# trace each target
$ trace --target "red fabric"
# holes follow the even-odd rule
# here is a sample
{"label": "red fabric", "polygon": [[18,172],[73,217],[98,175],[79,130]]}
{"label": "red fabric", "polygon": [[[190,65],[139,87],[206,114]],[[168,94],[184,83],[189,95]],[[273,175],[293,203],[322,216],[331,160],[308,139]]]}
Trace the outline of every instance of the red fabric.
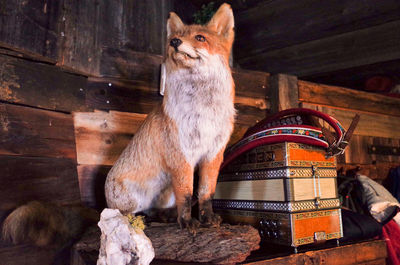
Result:
{"label": "red fabric", "polygon": [[388,253],[388,258],[389,264],[394,265],[400,265],[400,227],[393,219],[385,225],[384,224],[382,236],[386,241],[386,242]]}

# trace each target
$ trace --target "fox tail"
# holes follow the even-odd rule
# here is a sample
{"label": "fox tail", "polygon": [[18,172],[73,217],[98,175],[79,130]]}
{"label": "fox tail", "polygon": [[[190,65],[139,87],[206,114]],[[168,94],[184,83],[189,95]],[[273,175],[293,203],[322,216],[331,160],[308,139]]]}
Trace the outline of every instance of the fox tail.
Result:
{"label": "fox tail", "polygon": [[4,240],[13,242],[15,244],[26,243],[42,247],[53,247],[57,248],[66,244],[72,240],[78,239],[87,227],[99,221],[99,215],[95,210],[77,206],[71,206],[61,207],[36,201],[32,201],[15,209],[4,221],[2,229],[2,236]]}

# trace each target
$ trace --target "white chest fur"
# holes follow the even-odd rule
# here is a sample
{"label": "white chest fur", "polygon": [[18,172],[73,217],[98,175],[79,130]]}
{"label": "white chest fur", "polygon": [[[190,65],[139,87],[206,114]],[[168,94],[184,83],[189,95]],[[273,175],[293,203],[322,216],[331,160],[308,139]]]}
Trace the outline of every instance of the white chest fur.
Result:
{"label": "white chest fur", "polygon": [[174,120],[177,125],[179,133],[179,138],[181,150],[190,164],[195,166],[199,160],[205,158],[210,160],[214,158],[219,151],[225,146],[229,139],[233,126],[233,121],[235,114],[233,100],[231,95],[232,85],[232,78],[230,72],[219,57],[215,56],[212,64],[194,69],[182,69],[172,72],[167,72],[166,91],[167,95],[165,99],[164,106],[167,115]]}

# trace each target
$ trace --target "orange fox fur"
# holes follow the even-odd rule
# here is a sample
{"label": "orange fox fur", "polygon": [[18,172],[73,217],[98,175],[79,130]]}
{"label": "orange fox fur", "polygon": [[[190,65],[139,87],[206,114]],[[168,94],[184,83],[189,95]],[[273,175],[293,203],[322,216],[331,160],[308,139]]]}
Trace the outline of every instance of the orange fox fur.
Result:
{"label": "orange fox fur", "polygon": [[105,185],[105,191],[108,207],[118,209],[125,213],[135,213],[153,208],[167,208],[177,206],[178,222],[182,228],[194,229],[199,222],[191,217],[191,200],[193,192],[193,176],[195,168],[199,168],[199,218],[202,223],[213,225],[219,225],[221,218],[213,213],[211,203],[224,150],[232,132],[235,114],[234,103],[234,85],[228,61],[234,37],[234,22],[232,10],[228,4],[223,4],[207,25],[185,25],[175,13],[171,13],[167,23],[168,44],[165,63],[167,72],[165,95],[161,106],[150,113],[137,133],[121,155],[109,173]]}

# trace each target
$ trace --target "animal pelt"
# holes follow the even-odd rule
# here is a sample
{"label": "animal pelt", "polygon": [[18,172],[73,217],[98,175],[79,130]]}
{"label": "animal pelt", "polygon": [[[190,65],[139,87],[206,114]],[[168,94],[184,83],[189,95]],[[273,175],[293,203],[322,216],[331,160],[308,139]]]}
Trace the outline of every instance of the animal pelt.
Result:
{"label": "animal pelt", "polygon": [[42,247],[59,248],[63,246],[72,240],[77,239],[88,226],[95,223],[99,220],[99,215],[95,210],[86,208],[79,206],[67,206],[61,207],[46,203],[36,201],[32,201],[15,209],[5,220],[2,227],[2,236],[4,240],[17,244],[26,243]]}

